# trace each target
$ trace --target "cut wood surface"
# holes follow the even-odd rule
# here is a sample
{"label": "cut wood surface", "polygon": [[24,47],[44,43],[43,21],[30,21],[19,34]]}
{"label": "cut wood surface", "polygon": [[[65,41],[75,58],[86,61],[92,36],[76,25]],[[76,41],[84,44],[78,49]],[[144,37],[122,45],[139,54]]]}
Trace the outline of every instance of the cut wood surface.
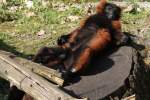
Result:
{"label": "cut wood surface", "polygon": [[77,76],[72,80],[72,84],[65,87],[63,87],[75,95],[82,97],[87,97],[91,100],[110,100],[110,96],[114,97],[118,97],[119,99],[116,100],[121,100],[121,95],[125,93],[126,91],[126,86],[125,82],[127,78],[131,75],[130,74],[132,67],[132,65],[134,62],[132,58],[135,56],[135,51],[133,48],[124,46],[125,47],[122,47],[117,50],[111,51],[109,48],[108,52],[106,51],[104,55],[100,54],[95,57],[95,60],[94,58],[89,66],[89,69],[91,70],[86,71],[85,74],[81,75],[82,76]]}
{"label": "cut wood surface", "polygon": [[[17,86],[17,88],[22,90],[29,94],[37,100],[77,100],[71,96],[63,91],[56,85],[53,84],[49,82],[43,78],[39,76],[34,73],[33,73],[31,69],[24,66],[30,66],[33,64],[29,65],[27,63],[23,64],[17,62],[22,62],[20,61],[24,59],[16,60],[20,58],[15,58],[15,56],[13,54],[6,52],[0,50],[0,76],[12,83],[13,85]],[[29,63],[31,63],[30,61]],[[26,60],[25,61],[26,63]]]}

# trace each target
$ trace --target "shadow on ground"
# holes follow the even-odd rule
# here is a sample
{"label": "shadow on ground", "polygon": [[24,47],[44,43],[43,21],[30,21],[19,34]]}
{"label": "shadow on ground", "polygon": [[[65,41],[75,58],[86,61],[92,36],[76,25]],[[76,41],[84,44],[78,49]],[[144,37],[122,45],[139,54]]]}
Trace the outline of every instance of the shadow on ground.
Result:
{"label": "shadow on ground", "polygon": [[13,47],[7,44],[2,40],[0,38],[0,50],[4,50],[5,51],[10,52],[20,57],[25,58],[30,60],[31,59],[33,55],[28,55],[21,53],[15,49],[17,48],[15,47]]}

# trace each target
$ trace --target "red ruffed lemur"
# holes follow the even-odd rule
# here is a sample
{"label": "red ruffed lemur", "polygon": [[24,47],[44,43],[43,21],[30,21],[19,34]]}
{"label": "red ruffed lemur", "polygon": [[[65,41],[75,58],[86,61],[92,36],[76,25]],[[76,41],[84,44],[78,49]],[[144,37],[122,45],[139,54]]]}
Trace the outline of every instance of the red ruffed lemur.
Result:
{"label": "red ruffed lemur", "polygon": [[98,52],[99,52],[105,48],[106,47],[112,42],[114,42],[117,44],[122,43],[122,44],[126,42],[128,39],[128,37],[122,32],[121,27],[121,20],[120,22],[121,14],[121,8],[116,5],[111,3],[107,3],[106,0],[100,0],[96,10],[97,10],[96,14],[90,16],[83,21],[82,22],[80,26],[72,32],[70,34],[61,36],[58,40],[58,45],[64,48],[71,48],[72,52],[74,52],[76,56],[77,55],[74,59],[75,59],[72,65],[72,66],[69,67],[69,71],[72,73],[75,73],[85,68],[86,66],[89,62],[92,56]]}
{"label": "red ruffed lemur", "polygon": [[[113,42],[117,44],[118,43],[125,43],[128,41],[128,37],[121,31],[121,24],[120,20],[121,16],[121,9],[117,6],[116,5],[111,3],[107,3],[106,0],[100,0],[99,4],[97,6],[96,10],[96,14],[90,16],[83,21],[82,21],[80,26],[73,31],[67,35],[62,36],[57,40],[58,46],[54,47],[45,47],[41,48],[35,56],[34,55],[33,61],[55,69],[60,69],[60,71],[62,71],[64,79],[68,79],[69,76],[82,70],[85,68],[92,58],[92,56],[103,50],[105,48],[111,43]],[[14,96],[17,96],[17,98],[13,98],[11,94],[18,89],[12,89],[9,94],[8,99],[9,100],[19,100],[18,98],[22,98],[23,95],[14,94]]]}
{"label": "red ruffed lemur", "polygon": [[[65,70],[64,77],[68,77],[71,73],[75,73],[80,71],[84,69],[90,61],[91,57],[99,52],[105,48],[111,43],[113,42],[118,43],[122,43],[126,42],[128,38],[124,35],[121,29],[121,20],[120,22],[121,14],[121,8],[116,5],[111,3],[107,3],[106,0],[100,0],[100,1],[96,8],[96,14],[90,16],[83,21],[82,21],[80,26],[69,34],[61,36],[57,41],[58,45],[58,47],[51,48],[45,47],[40,50],[36,55],[33,60],[33,61],[42,63],[43,64],[49,67],[55,67],[53,66],[60,67],[58,66],[65,68],[66,72]],[[71,63],[68,64],[68,61],[70,61],[70,59],[73,59]]]}

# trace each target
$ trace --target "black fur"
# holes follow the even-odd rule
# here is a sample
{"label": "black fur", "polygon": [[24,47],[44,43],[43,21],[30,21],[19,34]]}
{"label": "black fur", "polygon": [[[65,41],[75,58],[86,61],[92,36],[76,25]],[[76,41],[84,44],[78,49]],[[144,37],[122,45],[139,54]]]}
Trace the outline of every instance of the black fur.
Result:
{"label": "black fur", "polygon": [[24,95],[26,93],[18,89],[17,88],[16,86],[12,86],[9,91],[9,93],[7,99],[8,100],[22,100],[22,99]]}
{"label": "black fur", "polygon": [[[71,49],[76,47],[76,46],[80,44],[82,45],[78,48],[82,49],[81,48],[86,46],[88,41],[93,38],[94,34],[101,28],[105,28],[108,29],[110,34],[111,34],[111,38],[114,39],[114,37],[112,36],[116,35],[116,31],[117,30],[113,29],[112,23],[111,25],[112,20],[119,20],[121,15],[121,9],[117,6],[114,4],[107,3],[103,10],[104,10],[104,13],[97,13],[93,15],[92,15],[87,19],[82,27],[79,31],[80,34],[78,34],[74,42],[74,46],[71,46]],[[45,47],[40,50],[39,51],[36,55],[34,59],[35,62],[41,63],[45,65],[46,64],[50,61],[60,60],[61,61],[65,60],[67,57],[67,53],[68,51],[64,49],[57,47],[51,48]],[[60,46],[68,42],[69,37],[70,39],[70,34],[66,35],[62,35],[59,39],[58,37],[57,44]],[[77,55],[79,54],[75,54],[75,56]]]}
{"label": "black fur", "polygon": [[[110,27],[109,28],[112,33],[115,33],[115,31],[109,23],[111,23],[112,20],[119,20],[121,16],[121,11],[120,7],[117,6],[117,5],[109,3],[106,3],[106,4],[103,10],[103,14],[98,14],[92,15],[89,19],[88,18],[86,22],[87,22],[89,23],[85,23],[88,27],[90,23],[91,24],[95,24],[99,26],[97,27],[102,27],[106,28]],[[57,44],[61,46],[62,45],[68,42],[68,40],[70,36],[71,35],[62,35],[59,39],[58,37]]]}
{"label": "black fur", "polygon": [[67,50],[66,50],[62,48],[56,47],[58,48],[53,47],[55,48],[44,47],[40,49],[34,58],[33,61],[38,63],[42,63],[44,65],[48,63],[49,61],[53,61],[57,60],[62,61],[66,58],[67,54]]}
{"label": "black fur", "polygon": [[61,46],[62,45],[68,42],[68,40],[70,36],[71,35],[62,35],[62,36],[58,38],[57,43],[57,44]]}
{"label": "black fur", "polygon": [[108,3],[105,5],[105,7],[103,11],[105,15],[106,15],[108,19],[112,20],[116,20],[120,19],[121,15],[121,8],[114,4]]}
{"label": "black fur", "polygon": [[[117,6],[113,4],[109,4],[108,2],[104,8],[104,13],[97,13],[93,15],[92,15],[86,19],[83,25],[79,30],[79,34],[76,37],[74,41],[74,46],[72,46],[68,49],[73,49],[77,47],[79,48],[72,52],[73,58],[73,63],[72,65],[70,65],[63,75],[65,76],[63,77],[68,77],[69,74],[70,76],[70,67],[71,66],[71,68],[74,68],[76,66],[73,66],[74,63],[80,56],[81,52],[85,50],[84,49],[88,47],[88,45],[89,41],[95,37],[95,32],[96,34],[99,29],[103,29],[103,28],[108,30],[112,39],[111,43],[114,39],[115,34],[116,36],[117,31],[118,30],[114,28],[112,24],[112,21],[115,20],[119,21],[121,16],[121,9]],[[43,64],[46,64],[53,61],[57,60],[61,59],[60,60],[65,62],[66,60],[71,59],[70,55],[68,55],[66,50],[61,48],[45,48],[41,50],[40,50],[36,56],[35,57],[36,60],[39,59],[38,61]],[[70,39],[70,34],[68,35],[64,35],[60,37],[57,41],[58,45],[60,46],[68,42],[69,37]],[[63,54],[65,55],[64,57],[59,55]],[[68,66],[67,64],[65,67]]]}

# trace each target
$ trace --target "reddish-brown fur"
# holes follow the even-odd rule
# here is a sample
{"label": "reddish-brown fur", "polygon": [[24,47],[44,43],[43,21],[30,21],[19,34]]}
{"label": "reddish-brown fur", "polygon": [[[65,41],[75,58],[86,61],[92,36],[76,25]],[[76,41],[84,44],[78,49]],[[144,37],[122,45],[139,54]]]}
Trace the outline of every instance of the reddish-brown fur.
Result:
{"label": "reddish-brown fur", "polygon": [[[54,49],[50,48],[47,47],[40,50],[34,58],[33,61],[36,61],[38,57],[50,56],[54,54],[52,53],[50,52],[57,51],[61,52],[59,53],[55,52],[53,53],[59,58],[54,57],[50,57],[48,60],[48,64],[46,61],[46,66],[50,67],[53,65],[55,65],[63,63],[67,69],[70,69],[68,66],[70,67],[71,64],[72,69],[76,69],[72,71],[75,72],[77,72],[85,68],[91,59],[92,56],[98,52],[99,52],[105,48],[111,42],[115,39],[119,42],[123,35],[123,34],[121,30],[121,25],[120,18],[116,20],[110,20],[104,17],[104,13],[103,10],[107,2],[105,1],[107,0],[101,0],[96,9],[97,13],[98,14],[100,14],[100,17],[99,15],[95,15],[99,17],[98,20],[94,17],[96,19],[88,20],[93,16],[90,16],[83,21],[81,23],[80,27],[79,27],[70,33],[69,39],[67,43],[64,44],[59,47],[59,46]],[[71,51],[71,55],[70,55],[66,58],[67,57],[59,57],[59,56],[64,53],[59,51],[61,51],[61,47],[63,51],[65,49],[70,49]],[[31,97],[27,95],[28,96],[24,96],[23,100],[28,100],[32,99]],[[113,34],[109,28],[110,28],[109,25],[111,25],[111,28],[116,31]],[[67,61],[72,61],[74,62],[69,64],[68,64]],[[45,53],[45,49],[47,50],[46,55]],[[64,51],[65,56],[66,55],[66,51]],[[112,37],[113,35],[113,39]],[[65,61],[64,59],[65,58]],[[73,57],[73,60],[72,59]]]}
{"label": "reddish-brown fur", "polygon": [[119,41],[119,39],[120,41],[123,35],[124,35],[121,29],[122,27],[121,28],[121,24],[120,20],[115,20],[117,21],[112,21],[112,24],[113,26],[116,31],[115,39]]}
{"label": "reddish-brown fur", "polygon": [[79,34],[81,34],[79,32],[80,28],[81,27],[77,28],[70,33],[69,32],[70,36],[70,37],[68,41],[70,42],[64,44],[64,45],[61,46],[64,48],[71,48],[71,44],[73,44],[75,40],[78,35]]}
{"label": "reddish-brown fur", "polygon": [[[97,5],[96,10],[97,13],[88,17],[83,21],[81,22],[80,26],[63,38],[61,42],[61,39],[60,39],[58,48],[67,49],[68,49],[72,52],[70,54],[73,56],[66,56],[68,57],[64,60],[55,59],[55,60],[51,57],[53,59],[49,59],[49,62],[45,64],[46,66],[51,67],[51,65],[55,65],[63,63],[63,64],[66,68],[67,69],[71,69],[67,67],[69,67],[73,68],[75,71],[73,72],[77,72],[84,68],[86,66],[93,55],[102,50],[110,43],[115,40],[115,41],[119,41],[122,39],[123,35],[121,29],[120,13],[121,14],[120,8],[112,4],[107,3],[106,0],[100,0],[99,4]],[[112,14],[111,12],[109,13],[109,10],[105,8],[107,4],[108,5],[107,7],[112,7]],[[116,18],[111,17],[110,19],[109,14],[111,15],[115,17],[116,15]],[[68,63],[72,58],[75,59],[70,61],[73,61],[68,64]],[[115,9],[117,11],[117,15],[116,12],[114,13]],[[57,52],[56,55],[57,53],[59,57],[59,55]],[[39,53],[42,54],[42,52]],[[51,48],[46,48],[49,49]],[[52,50],[47,50],[50,51]],[[43,53],[44,55],[44,50]]]}
{"label": "reddish-brown fur", "polygon": [[101,50],[105,48],[106,45],[107,47],[107,43],[108,45],[110,41],[111,43],[111,37],[109,31],[106,29],[101,29],[95,34],[94,38],[91,39],[88,44],[87,48],[83,50],[76,62],[74,64],[76,71],[82,70],[87,65],[89,61],[91,56]]}
{"label": "reddish-brown fur", "polygon": [[[61,47],[66,48],[71,48],[71,44],[76,42],[75,41],[75,40],[80,33],[79,30],[83,28],[85,26],[85,22],[87,22],[87,20],[90,16],[86,18],[80,22],[80,27],[79,27],[71,32],[72,33],[68,33],[70,34],[69,42],[66,43]],[[118,42],[121,38],[123,34],[121,31],[121,23],[120,19],[116,20],[111,21],[112,25],[112,26],[116,31],[117,35],[114,36],[117,41],[118,39]],[[105,6],[106,2],[107,4],[106,0],[100,0],[100,1],[96,8],[96,12],[100,14],[103,14],[103,10]],[[78,48],[79,45],[75,45],[78,46],[75,48]]]}
{"label": "reddish-brown fur", "polygon": [[[87,65],[89,61],[91,56],[95,54],[95,53],[100,51],[104,49],[112,40],[112,37],[108,29],[106,28],[101,28],[103,29],[99,28],[97,32],[95,30],[94,36],[92,36],[92,38],[84,44],[81,43],[81,45],[86,45],[87,47],[81,50],[83,51],[79,54],[79,55],[75,62],[74,62],[72,66],[76,71],[77,72],[83,69]],[[67,47],[70,47],[71,43],[76,43],[75,39],[79,37],[76,36],[79,36],[81,34],[87,34],[85,33],[80,32],[80,29],[84,29],[84,28],[88,22],[88,19],[91,17],[87,17],[87,19],[85,19],[85,20],[81,22],[80,28],[77,29],[71,33],[73,35],[70,38],[69,42],[64,45],[70,45]],[[112,26],[115,31],[115,33],[114,38],[118,41],[120,40],[123,34],[121,31],[121,25],[120,18],[117,20],[112,20],[111,22]],[[97,7],[97,13],[101,14],[101,16],[103,16],[103,12],[102,12],[106,3],[107,3],[106,0],[101,0]],[[75,48],[72,48],[73,52],[77,52],[76,51],[80,46],[80,44],[76,44]],[[105,25],[109,24],[106,20],[106,23],[101,23],[103,24],[107,24]],[[102,17],[101,21],[106,19]],[[95,27],[94,24],[93,27]],[[84,39],[86,38],[81,38]]]}
{"label": "reddish-brown fur", "polygon": [[96,8],[96,12],[99,13],[103,13],[103,10],[106,3],[106,0],[100,0],[100,1]]}
{"label": "reddish-brown fur", "polygon": [[[119,42],[122,37],[123,33],[121,31],[121,27],[120,16],[119,18],[114,20],[107,18],[107,17],[103,11],[107,3],[106,0],[100,0],[100,1],[96,8],[97,13],[86,18],[85,20],[81,21],[81,22],[80,26],[70,33],[68,34],[69,38],[66,38],[69,40],[63,44],[59,45],[59,47],[57,48],[69,49],[71,50],[73,57],[70,58],[70,56],[67,57],[66,60],[59,60],[59,59],[55,61],[52,59],[49,60],[49,63],[45,64],[46,66],[51,67],[51,65],[56,65],[60,63],[64,63],[64,64],[67,69],[71,69],[67,67],[70,67],[71,67],[77,71],[74,72],[77,72],[85,67],[87,67],[86,66],[91,58],[91,56],[104,49],[109,43],[113,41],[113,39],[117,40]],[[65,62],[71,61],[69,60],[73,58],[74,59],[71,66],[70,66],[71,62],[69,65]],[[41,54],[43,53],[41,52],[40,52]],[[49,49],[51,48],[46,48]],[[50,51],[52,50],[47,50]]]}

